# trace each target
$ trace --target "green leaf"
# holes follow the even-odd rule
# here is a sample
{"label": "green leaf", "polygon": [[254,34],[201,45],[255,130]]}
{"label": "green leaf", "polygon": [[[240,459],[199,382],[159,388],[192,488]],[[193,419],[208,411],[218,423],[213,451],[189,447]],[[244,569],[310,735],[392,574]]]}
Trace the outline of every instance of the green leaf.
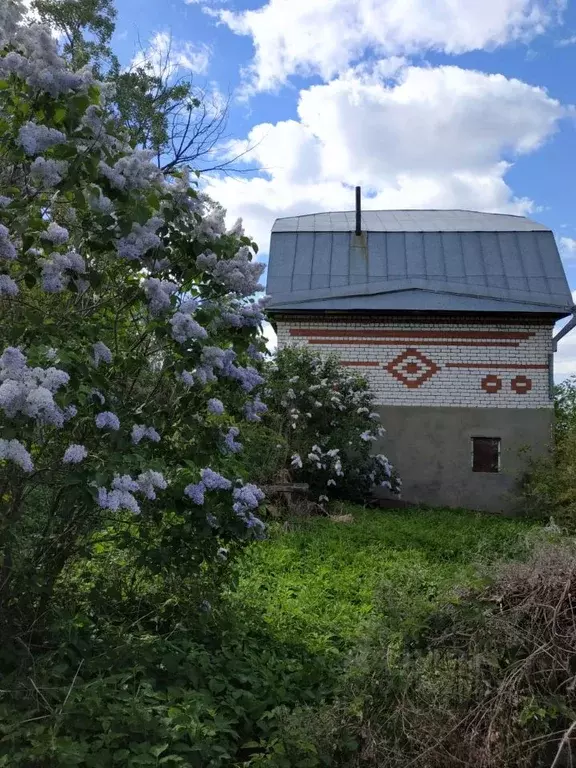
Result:
{"label": "green leaf", "polygon": [[54,123],[59,124],[63,122],[67,114],[67,110],[64,106],[60,106],[55,109],[53,119]]}

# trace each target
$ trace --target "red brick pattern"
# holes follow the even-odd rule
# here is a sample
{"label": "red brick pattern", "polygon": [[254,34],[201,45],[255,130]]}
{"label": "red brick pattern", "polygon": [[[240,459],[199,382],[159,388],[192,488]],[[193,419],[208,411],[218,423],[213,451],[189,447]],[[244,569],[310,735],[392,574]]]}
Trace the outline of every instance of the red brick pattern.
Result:
{"label": "red brick pattern", "polygon": [[380,363],[373,361],[352,361],[340,360],[340,364],[344,366],[353,367],[357,366],[360,367],[378,367]]}
{"label": "red brick pattern", "polygon": [[[360,337],[354,338],[339,339],[327,338],[306,338],[307,343],[314,345],[333,345],[349,347],[351,345],[390,346],[405,346],[408,340],[389,339],[391,340],[369,339]],[[435,346],[448,347],[452,346],[461,347],[499,347],[518,348],[521,343],[510,341],[465,341],[447,340],[448,341],[415,339],[415,341],[419,341],[427,346]]]}
{"label": "red brick pattern", "polygon": [[396,357],[385,366],[385,369],[400,382],[410,389],[414,389],[418,388],[425,382],[432,378],[440,369],[438,365],[415,348],[407,348],[405,351]]}
{"label": "red brick pattern", "polygon": [[533,337],[534,333],[527,332],[497,331],[453,331],[427,330],[419,331],[397,330],[384,330],[364,329],[360,330],[346,329],[336,329],[290,328],[289,332],[291,336],[300,337],[336,337],[347,338],[351,337],[370,338],[424,339],[463,339],[521,341]]}
{"label": "red brick pattern", "polygon": [[527,364],[513,363],[509,364],[503,363],[483,363],[449,362],[445,364],[447,368],[465,368],[488,369],[513,370],[547,370],[549,366],[546,364]]}
{"label": "red brick pattern", "polygon": [[481,387],[486,393],[490,394],[494,394],[499,392],[502,388],[502,379],[494,374],[489,374],[482,379],[481,383]]}
{"label": "red brick pattern", "polygon": [[322,315],[291,313],[276,317],[279,347],[300,342],[318,351],[336,352],[343,365],[366,375],[379,405],[449,406],[488,408],[552,408],[549,386],[549,356],[552,351],[550,319],[543,317],[438,316],[434,313],[389,316],[339,312]]}
{"label": "red brick pattern", "polygon": [[527,377],[523,375],[518,375],[512,379],[511,384],[512,390],[518,394],[525,394],[531,391],[532,387],[532,379]]}

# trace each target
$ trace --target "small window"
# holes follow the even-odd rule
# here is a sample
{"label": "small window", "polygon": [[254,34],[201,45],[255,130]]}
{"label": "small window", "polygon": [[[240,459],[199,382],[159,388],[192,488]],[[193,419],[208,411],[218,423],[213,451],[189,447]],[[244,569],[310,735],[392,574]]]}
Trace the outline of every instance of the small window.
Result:
{"label": "small window", "polygon": [[472,468],[474,472],[497,473],[500,471],[500,452],[501,442],[500,438],[482,437],[472,437]]}

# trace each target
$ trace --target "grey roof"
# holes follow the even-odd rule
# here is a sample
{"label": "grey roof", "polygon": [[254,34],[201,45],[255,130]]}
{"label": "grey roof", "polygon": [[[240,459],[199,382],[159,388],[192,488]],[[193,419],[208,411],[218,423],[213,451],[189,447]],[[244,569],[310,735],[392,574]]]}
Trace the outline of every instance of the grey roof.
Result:
{"label": "grey roof", "polygon": [[273,311],[363,310],[370,311],[434,310],[438,311],[548,313],[561,317],[570,313],[573,303],[553,234],[547,227],[523,217],[464,211],[365,211],[362,215],[362,236],[354,234],[355,212],[314,214],[276,220],[272,232],[268,273],[267,292],[272,298],[268,308]]}
{"label": "grey roof", "polygon": [[[506,214],[485,213],[463,210],[385,210],[381,211],[361,211],[362,231],[377,232],[442,232],[547,231],[547,227],[524,217]],[[355,230],[355,211],[317,213],[276,219],[271,232],[331,232],[350,231]]]}

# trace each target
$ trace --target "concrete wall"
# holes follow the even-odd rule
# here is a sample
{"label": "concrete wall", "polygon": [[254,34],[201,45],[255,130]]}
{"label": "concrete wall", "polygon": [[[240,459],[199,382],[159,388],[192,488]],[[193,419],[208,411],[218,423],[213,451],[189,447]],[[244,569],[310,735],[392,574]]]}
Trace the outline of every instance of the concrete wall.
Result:
{"label": "concrete wall", "polygon": [[[461,507],[505,514],[521,513],[516,493],[517,481],[527,464],[528,454],[521,451],[528,446],[532,455],[545,453],[550,443],[553,414],[552,409],[481,408],[378,406],[382,424],[387,430],[386,435],[375,444],[375,450],[385,454],[398,470],[403,482],[403,499],[410,502],[439,506]],[[471,471],[471,438],[475,437],[497,437],[501,439],[501,471],[497,473],[480,473]]]}

